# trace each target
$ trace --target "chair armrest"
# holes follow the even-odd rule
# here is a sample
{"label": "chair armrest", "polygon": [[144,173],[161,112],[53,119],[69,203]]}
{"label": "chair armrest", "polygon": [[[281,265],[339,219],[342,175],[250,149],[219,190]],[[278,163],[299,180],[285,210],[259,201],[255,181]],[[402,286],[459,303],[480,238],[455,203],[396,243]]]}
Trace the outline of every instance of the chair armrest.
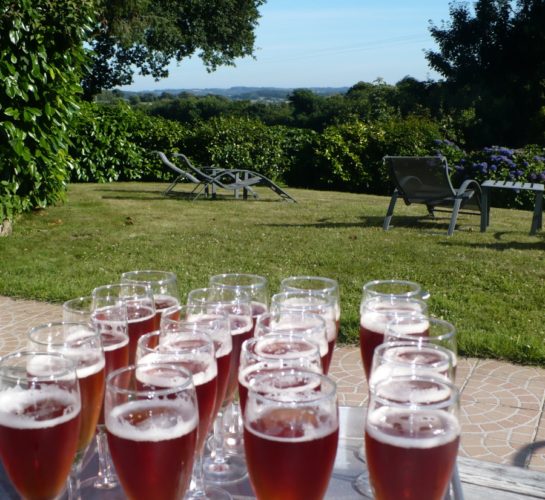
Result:
{"label": "chair armrest", "polygon": [[480,198],[481,192],[482,191],[480,185],[476,180],[472,179],[466,179],[456,191],[457,196],[461,196],[467,191],[470,189],[477,193]]}

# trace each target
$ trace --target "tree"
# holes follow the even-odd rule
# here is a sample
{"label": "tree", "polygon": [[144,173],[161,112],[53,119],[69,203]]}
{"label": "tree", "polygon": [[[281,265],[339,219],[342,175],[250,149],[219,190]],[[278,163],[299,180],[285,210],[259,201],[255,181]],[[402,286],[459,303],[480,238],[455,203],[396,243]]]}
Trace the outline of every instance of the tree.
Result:
{"label": "tree", "polygon": [[91,26],[92,12],[90,3],[73,0],[0,0],[0,221],[5,217],[12,219],[16,214],[33,208],[44,207],[63,199],[73,160],[67,152],[69,145],[69,132],[73,118],[79,108],[80,84],[85,57],[83,45]]}
{"label": "tree", "polygon": [[545,50],[545,0],[480,0],[475,3],[474,14],[466,4],[450,3],[450,21],[440,27],[430,24],[430,32],[440,48],[438,52],[427,51],[426,56],[430,66],[445,77],[447,86],[456,99],[463,99],[463,107],[475,109],[475,118],[472,145],[505,144],[520,146],[529,142],[543,143],[545,139]]}
{"label": "tree", "polygon": [[96,29],[89,42],[92,49],[91,72],[83,83],[85,94],[88,99],[102,90],[132,83],[135,68],[143,75],[152,75],[156,80],[168,76],[168,65],[172,59],[179,62],[197,53],[208,70],[212,71],[221,65],[234,65],[235,58],[253,55],[255,37],[254,32],[259,16],[258,9],[266,0],[102,0],[98,12]]}

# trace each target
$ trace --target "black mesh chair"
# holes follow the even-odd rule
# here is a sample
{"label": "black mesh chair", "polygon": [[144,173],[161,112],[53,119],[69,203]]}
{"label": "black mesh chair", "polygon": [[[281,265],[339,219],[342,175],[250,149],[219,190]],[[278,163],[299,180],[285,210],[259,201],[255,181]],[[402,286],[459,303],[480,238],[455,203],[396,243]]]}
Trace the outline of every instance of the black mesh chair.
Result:
{"label": "black mesh chair", "polygon": [[395,187],[383,225],[384,231],[389,229],[392,216],[397,199],[401,197],[407,205],[414,204],[421,204],[426,205],[429,215],[435,218],[435,212],[451,212],[451,217],[447,235],[451,236],[454,231],[459,213],[481,216],[481,188],[477,181],[470,179],[465,180],[458,189],[453,187],[450,177],[450,171],[445,158],[440,156],[386,156],[383,161],[390,172]]}

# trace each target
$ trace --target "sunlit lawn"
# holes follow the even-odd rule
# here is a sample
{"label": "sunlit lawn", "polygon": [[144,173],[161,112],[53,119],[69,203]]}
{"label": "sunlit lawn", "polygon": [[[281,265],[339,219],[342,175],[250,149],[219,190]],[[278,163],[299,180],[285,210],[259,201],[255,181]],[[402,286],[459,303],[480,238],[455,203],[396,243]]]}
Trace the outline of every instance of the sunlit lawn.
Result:
{"label": "sunlit lawn", "polygon": [[291,275],[311,274],[335,278],[340,282],[342,302],[342,342],[357,342],[358,312],[362,284],[372,279],[395,278],[417,281],[431,293],[430,311],[453,322],[459,328],[459,348],[464,355],[504,358],[519,362],[545,364],[545,245],[543,232],[530,237],[531,212],[492,209],[490,229],[480,234],[478,217],[461,216],[454,237],[446,237],[448,218],[429,220],[423,207],[398,205],[390,232],[382,231],[382,223],[389,199],[385,197],[333,192],[287,189],[298,200],[297,204],[282,202],[272,191],[259,189],[260,200],[235,200],[229,195],[216,200],[162,197],[163,184],[122,183],[103,185],[71,185],[67,203],[21,217],[16,222],[12,237],[0,239],[0,294],[58,302],[90,292],[94,286],[116,281],[122,271],[137,269],[163,269],[177,272],[182,299],[191,288],[205,286],[210,275],[222,272],[253,272],[269,277],[271,292],[276,292],[281,278]]}

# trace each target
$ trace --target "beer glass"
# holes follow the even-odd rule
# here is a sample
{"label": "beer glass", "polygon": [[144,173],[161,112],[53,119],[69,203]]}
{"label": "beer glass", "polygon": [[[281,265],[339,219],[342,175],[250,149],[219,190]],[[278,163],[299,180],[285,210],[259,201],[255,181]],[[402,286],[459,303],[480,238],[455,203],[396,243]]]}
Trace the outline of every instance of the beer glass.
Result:
{"label": "beer glass", "polygon": [[291,276],[282,280],[280,286],[280,291],[304,291],[313,290],[321,292],[332,297],[335,305],[335,311],[336,333],[335,338],[338,338],[340,327],[341,306],[339,285],[337,281],[331,278],[312,276]]}
{"label": "beer glass", "polygon": [[244,414],[244,441],[249,477],[255,493],[258,499],[287,498],[295,500],[320,499],[324,498],[333,469],[338,443],[339,424],[335,382],[324,375],[302,369],[288,369],[261,375],[254,379],[248,391],[248,397]]}
{"label": "beer glass", "polygon": [[214,427],[214,434],[212,456],[207,458],[205,462],[205,476],[209,481],[219,483],[236,481],[247,474],[245,462],[242,456],[243,450],[239,406],[236,402],[236,398],[238,371],[241,347],[242,343],[253,335],[252,301],[248,291],[237,288],[233,285],[224,286],[217,286],[192,290],[188,295],[187,305],[201,305],[228,314],[232,341],[232,355],[229,379],[223,406],[219,412]]}
{"label": "beer glass", "polygon": [[[78,321],[90,323],[100,333],[105,359],[105,377],[111,372],[128,364],[128,330],[126,306],[116,298],[111,297],[107,300],[103,300],[98,304],[93,304],[93,296],[83,296],[63,302],[63,321]],[[96,478],[87,480],[81,485],[82,491],[88,486],[100,489],[112,489],[118,485],[117,479],[109,453],[104,423],[104,406],[102,406],[97,427],[96,440],[99,466]]]}
{"label": "beer glass", "polygon": [[388,323],[385,332],[385,342],[407,340],[423,344],[429,343],[441,346],[451,351],[453,356],[453,365],[454,375],[456,374],[457,362],[457,340],[456,329],[454,325],[448,321],[434,317],[422,315],[415,315],[411,316],[399,317],[392,318]]}
{"label": "beer glass", "polygon": [[[410,315],[425,315],[427,311],[427,303],[415,297],[420,293],[420,286],[414,283],[400,282],[393,280],[370,282],[364,286],[364,293],[360,306],[360,319],[359,338],[360,352],[366,380],[370,381],[370,373],[375,349],[384,342],[384,335],[387,325],[393,318]],[[369,496],[370,492],[367,471],[363,471],[356,479],[354,486],[359,492]],[[363,447],[358,451],[358,458],[365,462],[365,451]]]}
{"label": "beer glass", "polygon": [[129,366],[112,372],[107,378],[105,402],[105,418],[110,450],[121,485],[127,497],[136,500],[147,500],[154,498],[165,500],[179,500],[187,489],[190,481],[197,440],[197,431],[199,419],[196,395],[190,372],[180,366],[158,363],[151,365]]}
{"label": "beer glass", "polygon": [[241,291],[250,296],[252,308],[252,316],[254,320],[261,314],[268,310],[269,297],[268,280],[262,276],[253,274],[237,273],[228,273],[211,276],[209,280],[209,286],[217,288],[230,289],[237,291]]}
{"label": "beer glass", "polygon": [[97,309],[113,302],[124,303],[127,311],[129,346],[129,364],[134,364],[137,342],[140,336],[155,330],[155,318],[156,314],[152,290],[148,284],[124,283],[118,283],[101,286],[96,288],[92,291],[93,300],[93,308]]}
{"label": "beer glass", "polygon": [[293,334],[300,335],[315,343],[318,347],[322,365],[322,370],[326,370],[327,366],[329,347],[327,339],[327,326],[323,317],[317,314],[307,313],[303,311],[287,312],[278,311],[265,313],[259,317],[256,323],[254,334],[255,337],[259,337],[272,334]]}
{"label": "beer glass", "polygon": [[[186,495],[185,499],[230,499],[230,494],[218,488],[205,487],[203,472],[203,453],[207,434],[214,416],[213,412],[216,404],[217,388],[217,365],[215,354],[214,343],[208,334],[201,330],[199,324],[192,324],[175,332],[171,330],[164,338],[159,331],[144,335],[139,339],[137,354],[139,363],[146,364],[159,362],[182,366],[192,373],[197,398],[199,417],[195,460],[192,485]],[[152,337],[159,335],[159,342]]]}
{"label": "beer glass", "polygon": [[319,373],[324,373],[318,345],[311,340],[299,334],[287,333],[271,333],[265,336],[257,337],[246,340],[243,344],[241,354],[238,379],[239,395],[242,413],[244,413],[248,390],[254,378],[263,373],[270,373],[284,370],[288,368],[302,368]]}
{"label": "beer glass", "polygon": [[154,330],[160,329],[160,320],[163,311],[169,307],[174,306],[179,304],[179,293],[176,274],[172,272],[153,270],[139,270],[121,273],[121,283],[145,284],[149,285],[152,291],[156,313]]}
{"label": "beer glass", "polygon": [[416,374],[412,376],[391,377],[377,382],[371,391],[365,427],[365,444],[368,469],[374,494],[377,500],[404,498],[408,500],[442,500],[447,491],[456,460],[460,439],[461,428],[457,416],[459,397],[458,389],[443,377]]}
{"label": "beer glass", "polygon": [[165,339],[169,335],[179,332],[192,332],[196,326],[210,336],[214,344],[215,354],[218,370],[217,396],[212,418],[216,417],[225,399],[231,369],[232,355],[233,351],[230,330],[229,317],[221,309],[217,309],[213,304],[196,304],[192,305],[178,305],[164,310],[161,321],[161,339]]}
{"label": "beer glass", "polygon": [[57,352],[72,360],[76,367],[76,372],[80,388],[81,400],[81,421],[76,454],[70,478],[70,494],[72,498],[78,498],[80,489],[79,477],[84,454],[94,437],[104,398],[105,368],[105,359],[100,336],[94,328],[87,323],[59,322],[54,322],[36,326],[28,332],[28,345],[29,349],[45,352]]}
{"label": "beer glass", "polygon": [[388,322],[395,318],[419,314],[417,315],[421,316],[427,312],[427,305],[424,301],[414,298],[400,297],[377,296],[362,301],[360,308],[360,348],[363,365],[367,382],[369,378],[374,351],[377,346],[384,342],[384,335]]}
{"label": "beer glass", "polygon": [[324,365],[324,373],[327,374],[332,357],[337,335],[335,303],[333,297],[323,292],[311,290],[304,290],[300,291],[289,291],[277,293],[271,297],[271,312],[276,313],[293,313],[300,312],[317,314],[323,317],[326,323],[326,329],[328,344],[328,353]]}
{"label": "beer glass", "polygon": [[81,401],[75,366],[72,361],[58,353],[21,351],[0,358],[0,453],[5,471],[19,495],[26,499],[32,500],[57,498],[64,488],[76,454],[80,422]]}
{"label": "beer glass", "polygon": [[65,301],[62,306],[63,321],[70,322],[89,322],[92,308],[92,303],[93,299],[92,296],[83,296]]}

